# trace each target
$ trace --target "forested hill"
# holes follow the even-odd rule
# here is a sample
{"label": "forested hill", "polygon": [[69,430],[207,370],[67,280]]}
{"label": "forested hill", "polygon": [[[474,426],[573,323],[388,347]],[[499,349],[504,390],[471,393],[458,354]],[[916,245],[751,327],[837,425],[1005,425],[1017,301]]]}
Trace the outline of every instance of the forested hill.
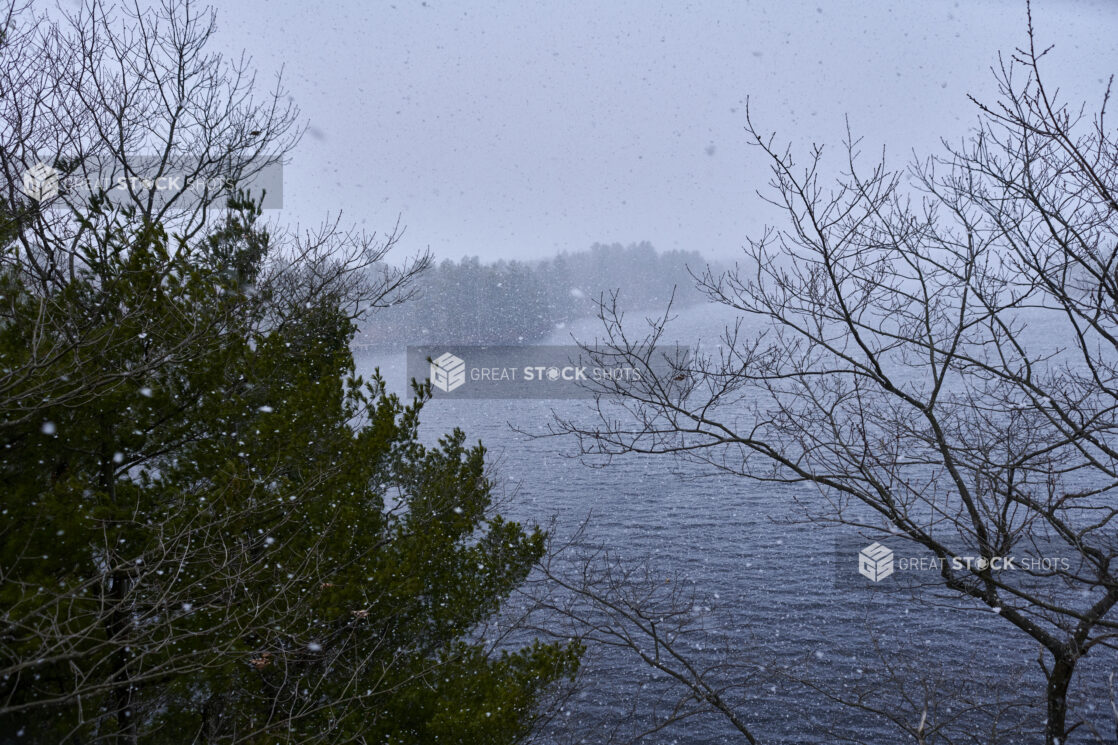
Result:
{"label": "forested hill", "polygon": [[689,305],[702,300],[687,269],[701,273],[707,262],[695,251],[657,252],[648,242],[626,246],[596,244],[587,251],[564,253],[550,259],[530,262],[504,261],[483,264],[475,257],[435,264],[419,278],[417,295],[405,303],[372,314],[358,336],[356,343],[386,345],[458,343],[463,344],[512,344],[537,342],[570,321],[595,315],[600,295],[619,289],[622,306],[631,309],[663,308],[674,293],[678,304]]}

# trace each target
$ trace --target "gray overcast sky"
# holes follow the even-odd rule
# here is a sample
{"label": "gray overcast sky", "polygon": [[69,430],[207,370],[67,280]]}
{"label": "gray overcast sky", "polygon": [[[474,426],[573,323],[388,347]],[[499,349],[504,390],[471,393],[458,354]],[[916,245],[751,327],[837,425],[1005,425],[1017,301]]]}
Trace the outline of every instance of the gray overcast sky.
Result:
{"label": "gray overcast sky", "polygon": [[[730,255],[770,216],[752,193],[768,179],[762,160],[745,145],[743,102],[750,95],[755,120],[795,145],[839,142],[846,114],[870,152],[884,146],[898,163],[914,148],[926,153],[944,136],[961,137],[975,118],[966,93],[989,97],[995,55],[1025,42],[1024,1],[758,0],[734,3],[568,2],[560,3],[327,0],[217,2],[220,47],[230,51],[248,50],[264,77],[284,67],[287,86],[312,126],[285,173],[285,217],[309,224],[341,209],[344,221],[380,231],[400,217],[407,228],[404,252],[430,247],[437,257],[532,258],[602,242],[650,240],[658,248],[689,248],[713,257]],[[1118,1],[1036,0],[1034,12],[1042,41],[1057,45],[1048,65],[1049,81],[1094,104],[1118,58]]]}

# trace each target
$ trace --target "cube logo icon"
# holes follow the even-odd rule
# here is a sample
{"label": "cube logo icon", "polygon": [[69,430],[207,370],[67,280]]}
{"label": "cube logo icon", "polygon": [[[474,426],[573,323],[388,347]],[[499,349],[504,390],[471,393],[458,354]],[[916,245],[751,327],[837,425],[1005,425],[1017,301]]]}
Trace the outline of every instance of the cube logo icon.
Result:
{"label": "cube logo icon", "polygon": [[451,392],[465,383],[465,364],[462,359],[450,353],[446,353],[433,360],[430,365],[430,379],[435,387],[445,392]]}
{"label": "cube logo icon", "polygon": [[36,201],[41,201],[55,197],[59,192],[59,172],[54,168],[40,161],[22,173],[23,190],[25,194]]}
{"label": "cube logo icon", "polygon": [[874,582],[880,581],[891,575],[894,570],[894,552],[880,543],[874,542],[859,552],[858,569],[860,574]]}

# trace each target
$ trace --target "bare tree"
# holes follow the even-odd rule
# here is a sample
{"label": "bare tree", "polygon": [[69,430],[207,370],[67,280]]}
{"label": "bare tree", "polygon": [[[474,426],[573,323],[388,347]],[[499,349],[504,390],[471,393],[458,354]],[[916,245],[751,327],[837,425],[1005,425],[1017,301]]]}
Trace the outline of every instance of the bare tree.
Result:
{"label": "bare tree", "polygon": [[[67,177],[111,194],[115,203],[131,207],[139,219],[173,225],[184,238],[191,239],[205,224],[210,211],[224,209],[226,199],[253,177],[281,164],[302,133],[298,112],[277,77],[274,87],[262,93],[249,59],[229,60],[208,49],[216,28],[214,10],[171,0],[152,8],[91,0],[70,13],[41,14],[26,4],[8,3],[8,29],[0,53],[0,173],[4,187],[2,197],[19,229],[22,262],[44,283],[74,271],[80,260],[74,249],[85,227],[73,212],[84,214],[89,192],[65,188]],[[55,169],[64,181],[59,193],[32,200],[23,195],[23,173],[39,162]],[[145,184],[173,176],[175,188],[157,189]]]}
{"label": "bare tree", "polygon": [[[168,0],[154,7],[90,0],[71,12],[44,13],[19,0],[10,0],[1,12],[4,28],[0,49],[0,271],[33,287],[41,298],[45,319],[54,293],[120,248],[114,237],[123,224],[156,224],[171,233],[170,251],[189,251],[203,232],[228,219],[227,234],[240,230],[238,214],[227,207],[253,179],[269,171],[274,177],[303,132],[298,113],[278,76],[273,87],[262,90],[248,58],[227,59],[209,49],[216,25],[215,10],[184,0]],[[385,259],[403,235],[399,224],[383,236],[345,229],[338,216],[315,229],[302,231],[274,224],[254,234],[270,251],[266,268],[252,278],[258,294],[312,300],[332,293],[353,317],[410,298],[412,281],[430,262],[424,253],[393,267]],[[29,381],[67,357],[115,343],[110,330],[98,328],[94,308],[68,319],[66,335],[38,334],[27,364],[0,370],[0,408],[30,418],[34,410]],[[46,375],[53,400],[80,402],[100,385],[139,376],[180,357],[173,349],[164,358],[138,361],[126,370],[107,370],[59,388],[59,381]],[[38,162],[50,166],[63,181],[57,195],[25,195],[24,174]],[[199,325],[194,334],[180,339],[179,350],[198,349],[200,340],[220,338],[212,326]],[[160,191],[149,184],[167,176],[185,188]],[[273,303],[270,316],[256,319],[261,328],[281,323]],[[126,315],[139,326],[147,323],[139,306]],[[65,188],[67,178],[92,185],[92,190]],[[259,202],[263,194],[258,186],[247,198]]]}
{"label": "bare tree", "polygon": [[[1041,77],[1042,60],[1030,19],[1028,44],[995,68],[1001,96],[995,104],[978,103],[979,124],[966,141],[898,173],[882,160],[864,169],[857,138],[847,137],[841,176],[827,178],[822,147],[813,148],[804,166],[749,121],[748,132],[772,165],[770,202],[782,210],[787,223],[749,242],[746,260],[730,273],[695,277],[711,300],[739,312],[742,321],[726,330],[716,351],[699,346],[668,375],[656,374],[657,344],[670,337],[670,313],[653,322],[650,333],[635,335],[612,300],[601,305],[609,343],[597,358],[604,364],[626,363],[643,372],[640,381],[608,381],[599,386],[598,421],[558,420],[554,432],[575,437],[583,454],[610,458],[632,452],[668,454],[748,479],[812,486],[819,498],[808,500],[813,517],[885,535],[899,534],[940,560],[939,587],[991,610],[1043,652],[1046,743],[1059,744],[1084,721],[1068,712],[1068,691],[1080,661],[1092,651],[1114,648],[1118,586],[1115,491],[1118,486],[1118,142],[1106,119],[1110,87],[1094,115],[1061,102]],[[1035,571],[1001,570],[990,560],[1041,547],[1071,560],[1065,566]],[[951,560],[963,555],[983,559],[960,567]]]}

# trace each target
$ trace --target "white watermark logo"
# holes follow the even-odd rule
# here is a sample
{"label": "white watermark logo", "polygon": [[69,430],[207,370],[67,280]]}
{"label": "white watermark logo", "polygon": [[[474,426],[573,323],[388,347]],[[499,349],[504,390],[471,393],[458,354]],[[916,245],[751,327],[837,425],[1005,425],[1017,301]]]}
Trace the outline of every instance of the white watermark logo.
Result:
{"label": "white watermark logo", "polygon": [[447,393],[451,392],[465,383],[465,362],[460,358],[448,352],[433,360],[430,365],[430,379],[435,387]]}
{"label": "white watermark logo", "polygon": [[23,191],[27,196],[36,201],[41,201],[58,196],[59,192],[59,172],[54,168],[40,161],[23,172],[22,177]]}
{"label": "white watermark logo", "polygon": [[636,384],[658,376],[664,379],[675,376],[687,352],[678,347],[665,348],[637,366],[615,355],[575,345],[464,345],[446,342],[438,345],[407,347],[407,379],[430,380],[430,390],[439,395],[453,393],[454,398],[489,399],[532,399],[591,398],[629,384]]}
{"label": "white watermark logo", "polygon": [[880,543],[874,542],[860,551],[858,557],[858,570],[860,574],[874,582],[880,581],[891,575],[894,570],[894,552]]}
{"label": "white watermark logo", "polygon": [[[857,578],[850,565],[851,558],[857,555],[857,574],[875,584],[894,577],[881,585],[913,580],[933,582],[967,576],[1003,576],[1006,582],[1026,583],[1042,581],[1083,570],[1083,558],[1074,553],[1064,556],[1059,554],[1070,549],[1063,545],[1053,545],[1050,549],[1034,542],[1015,553],[993,555],[978,548],[962,546],[954,550],[940,544],[935,552],[920,549],[925,548],[895,535],[896,545],[891,547],[875,541],[866,546],[865,541],[873,539],[863,535],[837,537],[835,544],[834,563],[836,570],[837,586],[851,589],[868,587],[865,581]],[[934,580],[929,574],[939,575]]]}

